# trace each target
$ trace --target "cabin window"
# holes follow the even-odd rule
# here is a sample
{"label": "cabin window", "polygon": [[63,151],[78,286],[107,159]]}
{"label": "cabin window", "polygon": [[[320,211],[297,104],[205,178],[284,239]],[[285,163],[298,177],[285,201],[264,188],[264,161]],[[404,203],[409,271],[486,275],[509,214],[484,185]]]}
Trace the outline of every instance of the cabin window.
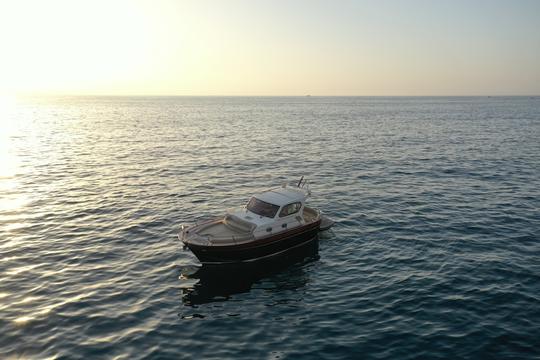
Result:
{"label": "cabin window", "polygon": [[265,202],[252,196],[246,207],[248,210],[258,215],[270,218],[274,218],[276,214],[279,209],[279,206]]}
{"label": "cabin window", "polygon": [[300,202],[296,202],[296,203],[289,204],[283,207],[279,215],[281,217],[283,217],[291,215],[296,213],[300,210],[302,205]]}

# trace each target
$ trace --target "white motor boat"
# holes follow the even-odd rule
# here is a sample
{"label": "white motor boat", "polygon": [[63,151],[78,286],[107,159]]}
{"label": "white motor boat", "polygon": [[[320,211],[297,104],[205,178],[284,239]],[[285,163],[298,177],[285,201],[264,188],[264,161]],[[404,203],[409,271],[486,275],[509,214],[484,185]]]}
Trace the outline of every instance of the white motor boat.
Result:
{"label": "white motor boat", "polygon": [[224,216],[189,227],[183,226],[179,236],[180,240],[192,251],[203,264],[219,264],[251,262],[285,254],[289,251],[308,244],[316,239],[318,233],[331,227],[335,223],[323,215],[319,210],[309,207],[305,203],[311,193],[303,178],[294,186],[285,185],[253,195],[244,207],[228,211]]}

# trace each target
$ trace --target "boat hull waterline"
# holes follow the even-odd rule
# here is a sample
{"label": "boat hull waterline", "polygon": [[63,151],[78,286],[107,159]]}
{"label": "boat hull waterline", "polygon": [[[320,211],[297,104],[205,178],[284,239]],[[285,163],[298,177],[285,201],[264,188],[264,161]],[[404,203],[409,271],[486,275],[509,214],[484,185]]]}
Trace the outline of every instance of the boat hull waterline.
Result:
{"label": "boat hull waterline", "polygon": [[280,233],[256,240],[245,244],[218,246],[206,246],[183,242],[199,260],[203,264],[228,264],[252,262],[265,259],[272,257],[285,255],[290,250],[297,248],[315,240],[320,230],[320,219],[315,222],[302,227],[297,228],[291,231]]}

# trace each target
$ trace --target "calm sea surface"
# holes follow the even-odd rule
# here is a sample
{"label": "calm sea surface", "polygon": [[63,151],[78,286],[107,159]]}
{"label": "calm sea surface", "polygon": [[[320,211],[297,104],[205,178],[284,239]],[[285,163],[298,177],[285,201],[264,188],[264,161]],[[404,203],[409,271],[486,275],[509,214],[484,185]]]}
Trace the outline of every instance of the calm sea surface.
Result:
{"label": "calm sea surface", "polygon": [[[188,98],[76,97],[29,99],[3,103],[0,122],[0,358],[231,359],[460,359],[538,359],[540,355],[540,98],[322,98],[318,97],[276,98]],[[318,254],[276,270],[205,273],[189,250],[183,250],[176,236],[180,225],[220,214],[224,209],[243,204],[252,193],[303,176],[309,179],[313,193],[310,204],[321,208],[337,222],[334,229],[320,236]]]}

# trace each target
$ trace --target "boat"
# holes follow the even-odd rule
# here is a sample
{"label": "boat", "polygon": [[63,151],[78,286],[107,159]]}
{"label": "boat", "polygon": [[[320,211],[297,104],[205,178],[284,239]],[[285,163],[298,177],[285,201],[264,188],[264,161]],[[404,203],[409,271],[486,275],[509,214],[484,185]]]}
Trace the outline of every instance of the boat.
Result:
{"label": "boat", "polygon": [[267,190],[254,195],[250,198],[246,205],[240,208],[229,210],[222,216],[190,226],[183,226],[178,236],[183,243],[199,260],[204,265],[212,265],[248,263],[285,255],[316,240],[319,232],[330,228],[335,223],[318,210],[307,206],[305,201],[312,194],[303,176],[298,183],[294,185],[285,184],[280,187]]}

